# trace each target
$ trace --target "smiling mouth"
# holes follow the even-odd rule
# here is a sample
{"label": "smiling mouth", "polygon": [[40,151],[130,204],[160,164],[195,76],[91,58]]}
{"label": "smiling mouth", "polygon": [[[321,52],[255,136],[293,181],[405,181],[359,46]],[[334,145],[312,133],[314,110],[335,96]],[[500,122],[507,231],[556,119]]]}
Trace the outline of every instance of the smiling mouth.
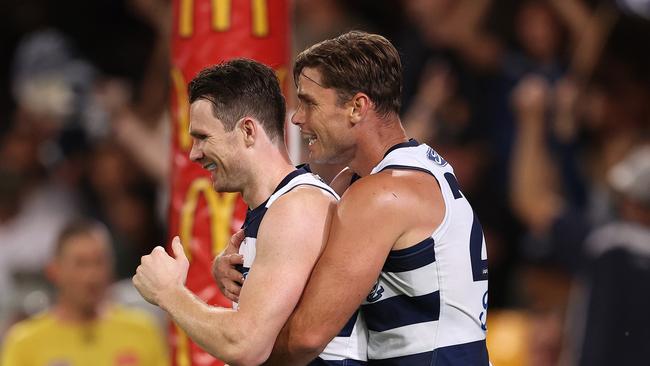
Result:
{"label": "smiling mouth", "polygon": [[217,169],[217,164],[213,162],[211,162],[211,163],[203,165],[203,168],[209,171],[213,171]]}
{"label": "smiling mouth", "polygon": [[303,134],[302,138],[307,142],[309,146],[311,146],[316,143],[317,139],[318,140],[316,135],[307,134]]}

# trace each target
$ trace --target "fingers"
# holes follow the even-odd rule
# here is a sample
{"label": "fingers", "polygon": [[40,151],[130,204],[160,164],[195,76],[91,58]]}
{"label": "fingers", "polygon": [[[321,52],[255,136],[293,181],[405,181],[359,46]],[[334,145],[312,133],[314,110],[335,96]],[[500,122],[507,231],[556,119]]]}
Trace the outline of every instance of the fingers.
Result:
{"label": "fingers", "polygon": [[243,281],[243,277],[237,270],[233,270],[237,274],[229,273],[229,277],[236,278],[238,280],[223,279],[219,285],[219,287],[224,296],[231,300],[231,301],[238,302],[242,286],[240,281]]}
{"label": "fingers", "polygon": [[241,290],[241,286],[240,284],[233,281],[228,281],[224,283],[225,287],[223,292],[238,297],[240,294]]}
{"label": "fingers", "polygon": [[183,259],[187,260],[187,258],[182,244],[179,237],[175,236],[172,241],[172,248],[174,255],[175,259]]}
{"label": "fingers", "polygon": [[137,267],[136,274],[132,278],[132,282],[134,286],[140,295],[148,302],[153,305],[158,305],[148,294],[146,288],[147,288],[146,281],[147,283],[142,265]]}
{"label": "fingers", "polygon": [[224,296],[225,297],[229,300],[233,302],[239,303],[239,297],[235,295],[229,293],[225,293]]}
{"label": "fingers", "polygon": [[242,287],[240,283],[233,281],[232,281],[228,283],[228,286],[227,291],[239,297],[241,290]]}
{"label": "fingers", "polygon": [[224,250],[221,254],[221,255],[225,255],[234,254],[238,253],[240,247],[245,238],[245,233],[243,229],[234,233],[229,240],[228,244]]}
{"label": "fingers", "polygon": [[243,283],[244,281],[244,276],[237,270],[233,268],[231,268],[227,270],[226,276],[225,276],[227,280],[231,281],[236,284],[237,284],[239,288]]}
{"label": "fingers", "polygon": [[232,254],[224,257],[225,261],[232,266],[239,265],[244,263],[244,260],[243,255],[237,254]]}
{"label": "fingers", "polygon": [[245,238],[245,233],[243,229],[237,232],[231,237],[229,245],[230,245],[237,249],[238,251],[241,244]]}
{"label": "fingers", "polygon": [[230,300],[234,302],[239,302],[239,290],[236,290],[236,293],[230,291],[226,289],[225,288],[222,292],[225,297]]}
{"label": "fingers", "polygon": [[212,273],[220,291],[229,299],[233,301],[238,301],[238,298],[244,278],[242,274],[235,268],[236,265],[243,264],[243,256],[236,254],[231,254],[229,255],[225,255],[215,258],[212,269]]}
{"label": "fingers", "polygon": [[244,264],[244,257],[238,254],[228,254],[230,255],[225,255],[215,258],[212,268],[212,275],[217,283],[217,285],[222,293],[232,300],[228,295],[229,291],[234,295],[239,295],[239,289],[244,281],[244,277],[235,267],[240,264]]}
{"label": "fingers", "polygon": [[231,254],[229,255],[223,255],[216,258],[215,259],[212,266],[212,273],[213,277],[217,282],[231,280],[229,281],[243,282],[243,277],[239,271],[235,267],[238,265],[242,265],[244,262],[243,256],[238,254]]}
{"label": "fingers", "polygon": [[[212,266],[213,277],[218,281],[220,277],[224,277],[228,278],[227,272],[231,269],[235,270],[234,269],[235,266],[240,265],[244,263],[244,259],[242,255],[238,254],[222,254],[214,259]],[[236,280],[235,278],[231,278],[232,280]],[[239,273],[238,271],[235,272]]]}

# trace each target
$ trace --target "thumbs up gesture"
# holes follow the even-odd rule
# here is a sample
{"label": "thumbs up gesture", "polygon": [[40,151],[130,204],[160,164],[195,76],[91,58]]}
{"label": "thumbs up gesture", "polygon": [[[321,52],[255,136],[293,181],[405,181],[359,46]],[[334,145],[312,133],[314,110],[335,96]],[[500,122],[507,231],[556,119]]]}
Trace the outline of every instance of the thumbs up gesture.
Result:
{"label": "thumbs up gesture", "polygon": [[189,267],[189,262],[186,256],[178,235],[172,240],[172,248],[174,257],[170,256],[161,246],[157,246],[150,254],[142,257],[140,266],[137,269],[133,281],[136,288],[145,300],[155,305],[159,305],[172,291],[169,290],[179,287],[183,287],[186,280]]}

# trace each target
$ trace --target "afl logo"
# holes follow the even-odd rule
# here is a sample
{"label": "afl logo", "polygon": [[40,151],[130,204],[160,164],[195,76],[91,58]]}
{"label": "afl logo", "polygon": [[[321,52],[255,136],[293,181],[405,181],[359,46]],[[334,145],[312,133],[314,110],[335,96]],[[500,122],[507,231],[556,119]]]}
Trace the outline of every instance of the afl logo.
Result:
{"label": "afl logo", "polygon": [[430,148],[429,147],[427,154],[428,158],[434,162],[435,163],[443,167],[447,165],[447,161],[434,150]]}

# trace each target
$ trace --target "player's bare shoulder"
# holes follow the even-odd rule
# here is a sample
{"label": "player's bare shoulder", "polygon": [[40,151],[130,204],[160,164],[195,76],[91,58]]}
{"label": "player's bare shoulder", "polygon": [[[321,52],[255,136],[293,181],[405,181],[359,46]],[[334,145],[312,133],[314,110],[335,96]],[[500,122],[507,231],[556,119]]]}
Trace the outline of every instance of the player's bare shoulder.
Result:
{"label": "player's bare shoulder", "polygon": [[[445,202],[435,177],[425,172],[414,170],[388,169],[381,172],[361,178],[351,186],[342,197],[338,209],[343,213],[349,210],[347,217],[352,217],[352,211],[356,215],[370,215],[376,218],[376,222],[396,224],[402,228],[403,232],[402,236],[407,246],[427,236],[436,229],[443,220],[445,215]],[[400,247],[401,241],[395,245]]]}
{"label": "player's bare shoulder", "polygon": [[386,180],[392,182],[392,185],[402,194],[402,198],[406,200],[415,200],[422,203],[421,205],[432,205],[442,204],[444,207],[444,201],[437,178],[428,172],[412,169],[387,169],[374,175],[383,177]]}
{"label": "player's bare shoulder", "polygon": [[337,197],[331,193],[319,187],[307,184],[303,184],[295,187],[280,197],[269,207],[267,216],[275,221],[290,223],[313,221],[322,221],[337,204]]}
{"label": "player's bare shoulder", "polygon": [[390,203],[397,199],[401,207],[408,202],[434,201],[438,200],[442,201],[442,195],[438,184],[433,184],[433,190],[431,182],[437,182],[435,177],[427,173],[415,170],[387,169],[386,170],[361,178],[350,187],[343,196],[342,200],[358,199],[375,200],[382,202]]}
{"label": "player's bare shoulder", "polygon": [[350,207],[360,214],[367,212],[376,217],[378,214],[395,212],[401,208],[400,197],[404,195],[406,191],[400,186],[399,182],[394,179],[389,175],[383,174],[373,174],[362,178],[358,180],[348,188],[341,198],[339,206],[343,208]]}

